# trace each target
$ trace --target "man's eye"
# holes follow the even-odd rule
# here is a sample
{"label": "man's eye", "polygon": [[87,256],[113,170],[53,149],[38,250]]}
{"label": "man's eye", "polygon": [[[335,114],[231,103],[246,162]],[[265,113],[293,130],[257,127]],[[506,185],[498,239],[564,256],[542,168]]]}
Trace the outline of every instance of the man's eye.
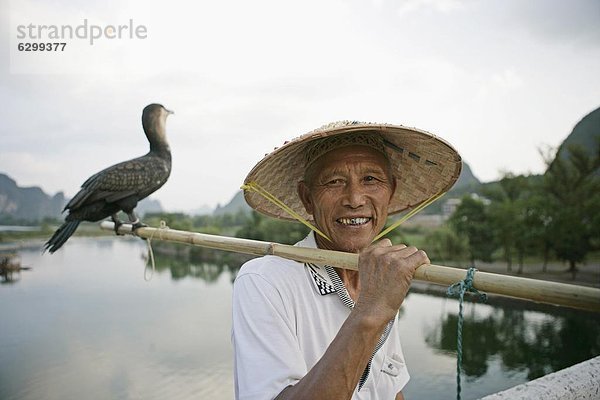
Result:
{"label": "man's eye", "polygon": [[366,176],[364,179],[365,182],[372,182],[377,181],[377,178],[373,176]]}
{"label": "man's eye", "polygon": [[339,185],[343,184],[343,180],[341,179],[332,179],[327,182],[328,185]]}

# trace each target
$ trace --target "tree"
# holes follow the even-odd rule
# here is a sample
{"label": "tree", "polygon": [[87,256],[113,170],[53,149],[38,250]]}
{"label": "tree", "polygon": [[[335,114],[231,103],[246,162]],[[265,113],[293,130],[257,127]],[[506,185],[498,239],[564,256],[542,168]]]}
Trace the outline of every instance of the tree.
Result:
{"label": "tree", "polygon": [[428,254],[431,260],[438,260],[444,263],[448,261],[459,261],[463,260],[467,253],[467,249],[468,245],[466,239],[462,236],[457,235],[455,232],[445,225],[432,231],[426,235],[425,241],[428,247]]}
{"label": "tree", "polygon": [[467,195],[463,197],[461,203],[450,218],[450,226],[454,229],[456,233],[466,238],[468,242],[468,250],[471,264],[475,265],[475,260],[480,260],[486,262],[492,262],[492,254],[496,247],[492,228],[486,204],[482,199]]}
{"label": "tree", "polygon": [[541,253],[544,246],[544,236],[545,210],[544,203],[539,195],[539,179],[533,176],[514,175],[507,172],[498,184],[485,192],[486,196],[492,200],[489,209],[489,213],[495,236],[499,245],[503,251],[508,271],[511,271],[513,255],[516,251],[519,268],[518,273],[522,273],[525,254]]}
{"label": "tree", "polygon": [[498,244],[503,249],[504,258],[507,264],[507,270],[510,272],[512,268],[512,258],[513,250],[516,246],[516,234],[518,223],[517,219],[518,211],[516,202],[520,194],[517,188],[515,177],[512,174],[508,173],[499,181],[499,185],[487,190],[484,195],[491,200],[488,212],[491,221],[490,227]]}
{"label": "tree", "polygon": [[526,254],[542,254],[543,258],[543,273],[546,269],[551,247],[551,242],[552,238],[548,227],[551,221],[547,202],[539,184],[535,184],[526,197],[520,199],[519,204],[520,214],[518,232],[519,238],[516,243],[517,254],[519,261],[519,273],[522,273],[523,259]]}
{"label": "tree", "polygon": [[547,195],[550,222],[548,227],[552,238],[552,246],[558,258],[569,262],[569,268],[574,278],[577,271],[576,265],[584,260],[589,251],[598,245],[600,235],[598,226],[600,210],[600,139],[592,152],[580,146],[568,146],[568,157],[560,157],[559,154],[551,161],[546,157],[548,168],[544,176],[544,191]]}
{"label": "tree", "polygon": [[293,244],[303,239],[308,233],[309,229],[300,223],[280,220],[273,218],[263,216],[256,211],[252,211],[251,217],[247,219],[245,224],[236,232],[236,236],[239,237],[258,240],[278,242],[286,244]]}

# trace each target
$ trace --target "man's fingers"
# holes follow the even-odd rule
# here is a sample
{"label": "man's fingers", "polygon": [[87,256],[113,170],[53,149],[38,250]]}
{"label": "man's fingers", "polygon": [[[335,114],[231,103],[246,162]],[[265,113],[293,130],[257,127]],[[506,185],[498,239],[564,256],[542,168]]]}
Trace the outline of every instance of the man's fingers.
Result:
{"label": "man's fingers", "polygon": [[397,251],[401,256],[406,257],[407,257],[419,251],[415,246],[409,246],[401,245],[404,247],[399,247],[398,246]]}
{"label": "man's fingers", "polygon": [[425,251],[419,249],[413,246],[403,246],[405,247],[400,247],[394,252],[397,256],[402,258],[410,265],[415,269],[424,264],[429,264],[430,261]]}
{"label": "man's fingers", "polygon": [[389,238],[384,238],[372,244],[373,247],[392,247],[392,243]]}
{"label": "man's fingers", "polygon": [[411,264],[415,265],[415,269],[420,266],[426,264],[430,264],[430,261],[425,251],[421,250],[416,250],[416,251],[407,256],[406,259],[411,262]]}
{"label": "man's fingers", "polygon": [[404,244],[401,244],[393,245],[391,241],[389,239],[385,238],[373,243],[371,247],[380,248],[385,248],[388,250],[398,250],[408,247]]}
{"label": "man's fingers", "polygon": [[413,270],[422,265],[430,263],[430,261],[426,253],[422,250],[420,250],[414,246],[407,246],[403,244],[392,245],[390,239],[382,239],[382,240],[374,244],[361,255],[367,257],[369,253],[382,261],[391,265],[395,264],[403,259],[406,264],[412,266]]}

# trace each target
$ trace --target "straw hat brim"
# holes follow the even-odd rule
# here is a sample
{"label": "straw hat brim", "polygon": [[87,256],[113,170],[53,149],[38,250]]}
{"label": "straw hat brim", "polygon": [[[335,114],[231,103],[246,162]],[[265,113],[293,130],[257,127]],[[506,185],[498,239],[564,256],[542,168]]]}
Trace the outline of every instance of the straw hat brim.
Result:
{"label": "straw hat brim", "polygon": [[[457,151],[446,141],[428,132],[412,128],[396,125],[346,122],[334,123],[303,135],[286,143],[265,156],[250,172],[244,182],[245,186],[253,181],[306,219],[311,221],[312,217],[306,212],[297,192],[297,183],[303,180],[306,161],[305,150],[313,141],[337,135],[342,135],[357,132],[367,132],[380,135],[384,140],[386,152],[391,163],[392,172],[397,181],[396,191],[388,207],[388,214],[398,213],[417,206],[426,201],[449,190],[458,179],[462,166],[461,158]],[[244,194],[246,202],[254,209],[268,216],[286,220],[295,220],[289,214],[258,193],[245,189]]]}

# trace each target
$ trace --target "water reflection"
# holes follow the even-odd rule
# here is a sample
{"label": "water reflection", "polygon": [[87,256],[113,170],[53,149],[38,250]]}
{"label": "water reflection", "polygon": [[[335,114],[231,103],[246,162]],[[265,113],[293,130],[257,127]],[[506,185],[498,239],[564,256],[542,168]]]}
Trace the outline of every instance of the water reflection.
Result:
{"label": "water reflection", "polygon": [[[483,305],[470,305],[464,315],[463,336],[463,372],[468,377],[475,378],[480,377],[487,373],[492,361],[499,356],[504,370],[525,371],[528,381],[591,358],[600,354],[600,322],[595,314],[570,310],[552,308],[554,315],[529,310],[514,302],[507,306],[496,306],[492,312],[487,312],[491,307]],[[438,351],[456,353],[457,323],[458,316],[456,311],[450,311],[441,316],[438,323],[425,330],[425,339],[427,345]]]}
{"label": "water reflection", "polygon": [[0,252],[0,284],[13,284],[21,278],[21,271],[25,271],[31,269],[28,267],[22,266],[19,255],[13,252]]}
{"label": "water reflection", "polygon": [[[222,273],[226,272],[230,274],[232,283],[240,267],[243,263],[251,258],[250,256],[223,251],[191,246],[158,242],[160,243],[153,242],[152,245],[154,256],[156,271],[161,272],[170,271],[173,280],[180,280],[188,277],[197,278],[209,283],[213,283],[217,281]],[[144,257],[147,261],[148,257],[145,252]]]}
{"label": "water reflection", "polygon": [[205,262],[198,264],[192,263],[184,259],[168,257],[163,255],[157,256],[155,254],[155,267],[158,273],[169,271],[173,280],[181,280],[190,277],[200,279],[208,283],[213,283],[217,281],[223,272],[231,272],[232,268],[225,264],[217,264]]}

